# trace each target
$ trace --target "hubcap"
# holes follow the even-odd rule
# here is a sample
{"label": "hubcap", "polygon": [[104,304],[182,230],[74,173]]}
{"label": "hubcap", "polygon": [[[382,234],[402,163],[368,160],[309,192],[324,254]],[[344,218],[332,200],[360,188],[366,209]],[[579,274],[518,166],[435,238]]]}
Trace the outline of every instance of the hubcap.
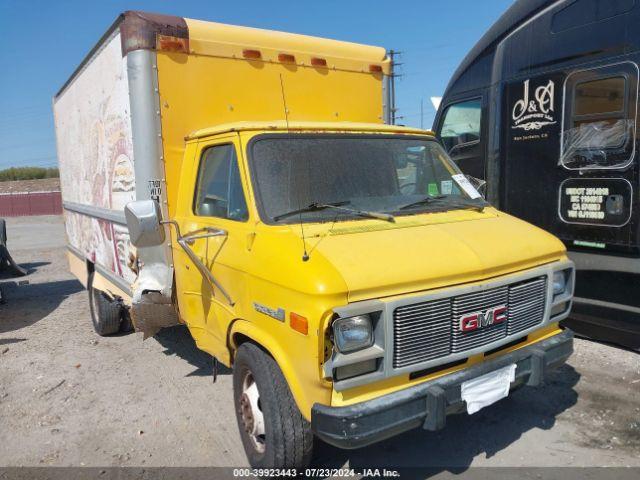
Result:
{"label": "hubcap", "polygon": [[254,448],[259,452],[264,452],[265,446],[265,431],[263,414],[261,409],[259,392],[256,384],[251,372],[246,372],[245,376],[242,383],[242,392],[239,402],[239,407],[244,429],[246,433],[252,441]]}

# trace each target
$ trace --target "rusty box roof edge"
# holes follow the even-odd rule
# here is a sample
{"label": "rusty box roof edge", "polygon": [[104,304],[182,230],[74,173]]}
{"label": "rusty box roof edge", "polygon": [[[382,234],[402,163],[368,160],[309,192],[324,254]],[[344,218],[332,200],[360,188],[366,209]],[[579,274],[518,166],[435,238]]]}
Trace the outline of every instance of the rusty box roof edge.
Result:
{"label": "rusty box roof edge", "polygon": [[117,32],[121,34],[122,52],[123,56],[132,51],[139,49],[155,49],[156,43],[156,34],[171,36],[188,40],[188,28],[184,18],[180,17],[134,10],[128,10],[119,15],[89,51],[73,72],[54,96],[54,101],[60,96],[73,81],[96,56],[108,40]]}

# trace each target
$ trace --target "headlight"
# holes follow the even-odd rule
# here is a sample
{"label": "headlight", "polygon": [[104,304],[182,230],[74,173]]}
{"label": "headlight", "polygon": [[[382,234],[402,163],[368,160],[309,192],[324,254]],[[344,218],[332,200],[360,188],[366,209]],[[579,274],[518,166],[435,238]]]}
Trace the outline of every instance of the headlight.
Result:
{"label": "headlight", "polygon": [[334,339],[337,350],[342,353],[347,353],[363,349],[373,345],[373,337],[372,324],[369,315],[361,315],[352,317],[336,319],[333,324]]}
{"label": "headlight", "polygon": [[553,277],[553,295],[556,296],[565,293],[567,288],[567,278],[571,270],[564,270],[560,271],[554,272]]}

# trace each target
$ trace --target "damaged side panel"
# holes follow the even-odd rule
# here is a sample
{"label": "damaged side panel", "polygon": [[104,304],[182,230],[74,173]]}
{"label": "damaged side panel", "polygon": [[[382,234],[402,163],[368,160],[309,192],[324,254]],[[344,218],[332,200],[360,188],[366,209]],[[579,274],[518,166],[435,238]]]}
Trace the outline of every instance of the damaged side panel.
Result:
{"label": "damaged side panel", "polygon": [[[163,157],[162,136],[158,89],[157,65],[155,51],[138,49],[127,53],[132,128],[134,141],[135,173],[138,184],[143,187],[136,190],[136,200],[154,200],[160,205],[162,218],[168,219],[167,194]],[[145,338],[152,336],[161,328],[177,324],[178,318],[172,295],[173,283],[172,252],[168,242],[158,246],[139,248],[137,254],[138,277],[132,285],[133,292],[131,314],[135,329],[143,332]],[[170,240],[171,234],[166,226],[165,238]]]}
{"label": "damaged side panel", "polygon": [[570,170],[585,169],[603,169],[624,168],[630,161],[633,155],[635,121],[630,119],[603,120],[581,123],[563,132],[562,139],[562,151],[558,164]]}
{"label": "damaged side panel", "polygon": [[[178,323],[172,295],[173,283],[172,253],[168,242],[160,246],[136,249],[131,246],[127,228],[121,217],[124,206],[130,201],[153,199],[161,206],[163,219],[168,217],[157,68],[156,49],[171,51],[189,51],[189,33],[184,18],[128,10],[118,18],[65,83],[54,99],[58,148],[61,166],[66,227],[71,247],[94,268],[102,268],[109,273],[108,277],[126,285],[131,292],[133,324],[147,336],[152,335],[160,328]],[[87,92],[102,92],[95,102],[86,104]],[[78,274],[85,282],[90,271],[88,267],[76,269]],[[100,290],[110,292],[105,283]]]}
{"label": "damaged side panel", "polygon": [[145,339],[156,334],[162,328],[178,324],[177,303],[173,299],[171,293],[165,290],[165,286],[173,281],[173,271],[160,264],[153,264],[143,268],[133,286],[133,294],[131,310],[131,318],[137,331],[142,331]]}

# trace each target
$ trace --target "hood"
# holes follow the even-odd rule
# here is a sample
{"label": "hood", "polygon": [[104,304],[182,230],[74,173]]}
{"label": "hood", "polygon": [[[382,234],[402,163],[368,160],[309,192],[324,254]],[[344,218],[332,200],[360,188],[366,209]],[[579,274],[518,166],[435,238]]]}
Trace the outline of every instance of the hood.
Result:
{"label": "hood", "polygon": [[558,239],[537,227],[493,209],[486,209],[484,213],[469,211],[448,212],[410,217],[398,217],[395,224],[368,220],[338,224],[321,232],[312,233],[307,239],[312,250],[312,260],[330,264],[344,280],[350,302],[414,292],[485,279],[529,268],[557,260],[564,255],[565,247]]}

